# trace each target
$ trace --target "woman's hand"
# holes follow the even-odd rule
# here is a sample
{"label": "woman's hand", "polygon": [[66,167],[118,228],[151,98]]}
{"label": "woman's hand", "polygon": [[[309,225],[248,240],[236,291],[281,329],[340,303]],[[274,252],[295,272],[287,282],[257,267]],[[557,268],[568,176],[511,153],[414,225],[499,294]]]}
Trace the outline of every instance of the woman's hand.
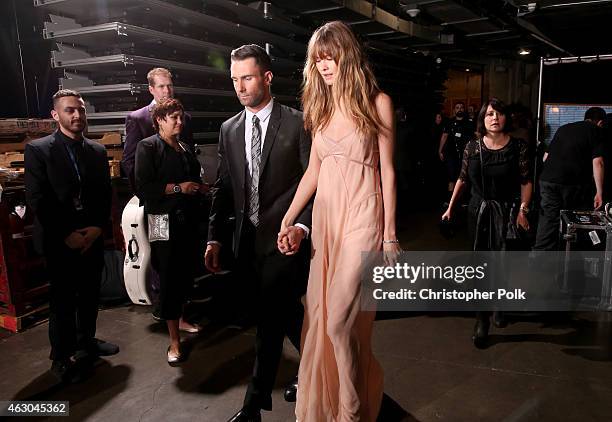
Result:
{"label": "woman's hand", "polygon": [[442,220],[446,220],[450,221],[452,217],[450,204],[446,211],[442,216],[441,218]]}
{"label": "woman's hand", "polygon": [[189,195],[194,195],[199,192],[200,188],[200,184],[195,182],[192,182],[188,181],[190,182],[185,182],[178,184],[181,188],[181,193]]}
{"label": "woman's hand", "polygon": [[385,265],[390,266],[394,266],[397,262],[400,254],[402,250],[399,243],[383,243],[383,257]]}
{"label": "woman's hand", "polygon": [[289,243],[289,237],[288,239],[289,229],[286,225],[285,227],[284,222],[281,225],[281,229],[278,234],[277,241],[277,247],[282,254],[284,255],[290,252],[291,250]]}
{"label": "woman's hand", "polygon": [[521,211],[519,211],[516,223],[518,227],[520,227],[526,231],[530,230],[529,229],[529,222],[527,218],[526,214]]}

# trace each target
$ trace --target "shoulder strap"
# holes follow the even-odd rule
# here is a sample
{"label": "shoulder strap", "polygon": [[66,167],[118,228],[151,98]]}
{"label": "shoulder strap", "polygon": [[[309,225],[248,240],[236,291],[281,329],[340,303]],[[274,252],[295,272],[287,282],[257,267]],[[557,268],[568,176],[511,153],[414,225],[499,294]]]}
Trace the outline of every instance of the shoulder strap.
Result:
{"label": "shoulder strap", "polygon": [[485,187],[484,168],[483,162],[482,145],[484,142],[483,137],[478,139],[478,143],[480,159],[481,175],[482,186],[483,196],[484,199],[488,199],[487,198]]}

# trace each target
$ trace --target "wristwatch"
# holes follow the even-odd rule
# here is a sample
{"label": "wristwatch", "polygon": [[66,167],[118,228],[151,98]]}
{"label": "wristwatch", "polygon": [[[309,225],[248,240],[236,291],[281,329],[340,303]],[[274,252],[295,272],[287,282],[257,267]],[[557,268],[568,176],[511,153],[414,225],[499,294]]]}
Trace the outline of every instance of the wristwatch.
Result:
{"label": "wristwatch", "polygon": [[519,209],[520,209],[520,211],[524,214],[528,214],[529,212],[530,211],[528,207],[524,205],[521,205]]}
{"label": "wristwatch", "polygon": [[181,193],[182,191],[181,186],[179,184],[175,184],[173,187],[173,192],[176,193]]}

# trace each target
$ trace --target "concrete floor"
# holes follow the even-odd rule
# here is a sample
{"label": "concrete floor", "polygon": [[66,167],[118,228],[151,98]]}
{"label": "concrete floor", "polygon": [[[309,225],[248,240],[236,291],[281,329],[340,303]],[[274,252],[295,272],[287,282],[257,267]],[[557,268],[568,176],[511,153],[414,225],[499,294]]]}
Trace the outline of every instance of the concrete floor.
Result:
{"label": "concrete floor", "polygon": [[[474,321],[470,314],[397,314],[381,313],[374,327],[373,348],[385,371],[385,398],[380,421],[450,421],[612,421],[612,314],[585,314],[511,315],[511,324],[505,329],[492,329],[491,346],[484,350],[476,350],[469,341]],[[118,355],[102,359],[97,364],[94,377],[80,384],[57,387],[49,374],[47,324],[42,324],[17,335],[0,334],[0,348],[3,358],[0,362],[0,400],[70,400],[70,417],[56,420],[95,421],[201,421],[224,422],[240,408],[253,363],[254,329],[239,331],[212,322],[201,335],[187,338],[191,352],[188,361],[179,368],[170,368],[165,361],[167,336],[164,326],[153,321],[145,307],[123,306],[101,311],[98,321],[98,337],[118,344],[122,349]],[[297,353],[287,343],[273,397],[274,411],[262,413],[265,422],[294,421],[293,406],[282,399],[282,386],[295,375],[298,365]],[[405,231],[402,237],[405,249],[428,249],[444,241],[430,229],[428,236],[425,230]],[[452,240],[448,249],[459,248],[459,240]]]}

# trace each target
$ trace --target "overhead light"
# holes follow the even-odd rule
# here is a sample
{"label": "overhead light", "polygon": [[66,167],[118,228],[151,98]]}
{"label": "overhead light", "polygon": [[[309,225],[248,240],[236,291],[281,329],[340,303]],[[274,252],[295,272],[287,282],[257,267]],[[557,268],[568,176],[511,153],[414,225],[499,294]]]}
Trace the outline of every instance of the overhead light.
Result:
{"label": "overhead light", "polygon": [[523,56],[532,54],[531,53],[531,50],[526,48],[520,48],[518,52],[518,54]]}
{"label": "overhead light", "polygon": [[442,62],[442,58],[439,57],[438,56],[435,60],[437,64],[441,64]]}
{"label": "overhead light", "polygon": [[410,16],[411,18],[415,18],[419,15],[420,11],[417,4],[415,3],[407,3],[406,0],[402,1],[400,0],[399,8],[404,12]]}
{"label": "overhead light", "polygon": [[468,68],[465,69],[466,72],[470,72],[470,69]]}

